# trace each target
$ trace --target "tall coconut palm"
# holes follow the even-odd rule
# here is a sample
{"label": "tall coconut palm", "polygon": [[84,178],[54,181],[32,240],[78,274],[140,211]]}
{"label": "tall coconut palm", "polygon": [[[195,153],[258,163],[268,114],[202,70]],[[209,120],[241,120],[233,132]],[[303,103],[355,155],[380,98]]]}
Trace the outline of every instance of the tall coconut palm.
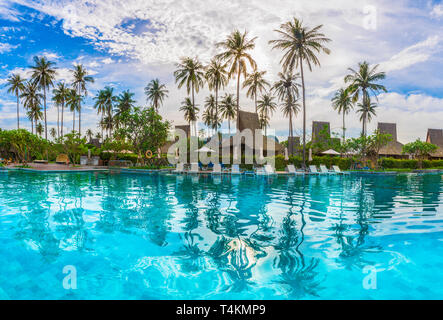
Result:
{"label": "tall coconut palm", "polygon": [[52,127],[49,132],[50,132],[50,136],[54,139],[56,138],[58,134],[56,129],[53,127]]}
{"label": "tall coconut palm", "polygon": [[196,122],[198,118],[197,113],[198,115],[199,109],[197,106],[195,106],[191,99],[188,96],[182,103],[182,105],[179,110],[183,112],[184,112],[184,117],[186,121],[188,121],[190,127],[191,127],[191,123],[194,122],[194,131],[196,135],[197,133]]}
{"label": "tall coconut palm", "polygon": [[43,125],[39,122],[36,126],[36,132],[41,138],[44,130]]}
{"label": "tall coconut palm", "polygon": [[197,110],[195,103],[195,93],[198,93],[200,89],[204,86],[204,69],[203,65],[199,62],[197,58],[192,58],[186,57],[182,58],[180,63],[176,64],[177,69],[174,73],[176,83],[178,83],[179,90],[183,85],[186,85],[187,93],[192,94],[192,98],[191,102],[195,110]]}
{"label": "tall coconut palm", "polygon": [[208,86],[210,90],[214,90],[215,94],[215,110],[213,122],[215,125],[215,130],[218,130],[220,122],[221,122],[218,116],[218,96],[219,90],[225,87],[228,83],[228,73],[226,69],[228,64],[219,59],[215,57],[215,58],[211,59],[210,64],[206,68],[205,76]]}
{"label": "tall coconut palm", "polygon": [[34,122],[37,126],[37,120],[41,120],[42,116],[41,107],[41,101],[43,97],[38,91],[38,87],[35,83],[28,81],[24,87],[23,91],[20,97],[23,98],[24,107],[28,110],[27,114],[28,118],[31,122],[32,133],[34,133]]}
{"label": "tall coconut palm", "polygon": [[133,98],[135,94],[130,92],[129,90],[125,90],[127,91],[123,91],[120,95],[116,97],[116,103],[117,101],[116,107],[115,114],[114,116],[116,120],[116,123],[117,129],[120,125],[120,120],[123,114],[127,113],[128,112],[134,107],[134,103],[136,102]]}
{"label": "tall coconut palm", "polygon": [[279,35],[281,39],[271,40],[269,44],[273,44],[273,49],[281,49],[284,53],[281,61],[284,71],[292,71],[296,68],[300,67],[302,91],[303,117],[303,165],[306,166],[306,105],[305,82],[303,64],[305,62],[311,72],[313,66],[320,66],[320,62],[316,54],[321,52],[329,54],[330,50],[323,45],[332,41],[319,31],[323,25],[319,25],[311,29],[307,28],[299,19],[293,17],[293,20],[282,24],[279,29],[275,30]]}
{"label": "tall coconut palm", "polygon": [[[367,61],[358,64],[359,67],[357,71],[351,68],[348,69],[351,73],[345,76],[345,83],[349,83],[348,90],[350,95],[352,95],[352,100],[354,103],[358,101],[361,95],[361,105],[369,106],[371,105],[370,98],[371,94],[376,97],[381,92],[379,91],[387,92],[387,90],[383,85],[376,83],[385,79],[386,75],[384,72],[380,72],[376,69],[378,69],[379,65],[375,65],[372,69]],[[363,121],[363,127],[362,134],[365,135],[366,133],[365,128],[366,118]],[[368,113],[362,113],[362,116],[366,116]]]}
{"label": "tall coconut palm", "polygon": [[[58,133],[59,137],[63,137],[64,116],[64,112],[65,104],[69,94],[69,90],[70,90],[66,85],[65,83],[61,82],[57,84],[57,86],[53,91],[53,97],[52,99],[57,107],[57,121]],[[61,107],[61,122],[59,127],[59,125],[59,107]]]}
{"label": "tall coconut palm", "polygon": [[249,39],[247,38],[248,34],[246,30],[243,34],[238,30],[236,30],[230,34],[225,41],[217,43],[217,47],[221,48],[225,51],[216,56],[230,64],[229,72],[228,72],[230,79],[237,75],[237,101],[236,105],[237,121],[237,131],[239,127],[239,120],[238,116],[239,112],[240,80],[242,73],[245,79],[246,78],[247,72],[247,61],[252,69],[256,69],[256,62],[248,52],[254,49],[256,37]]}
{"label": "tall coconut palm", "polygon": [[75,112],[78,111],[80,106],[80,102],[82,98],[77,92],[75,89],[69,89],[69,91],[66,100],[66,107],[68,107],[73,114],[73,127],[72,132],[75,132]]}
{"label": "tall coconut palm", "polygon": [[12,93],[16,95],[17,103],[17,129],[19,129],[20,128],[19,117],[20,94],[24,91],[25,83],[25,79],[24,79],[18,74],[12,74],[8,79],[7,81],[8,93]]}
{"label": "tall coconut palm", "polygon": [[266,75],[266,71],[261,71],[254,70],[252,73],[248,74],[244,82],[243,83],[243,88],[248,88],[247,93],[247,97],[253,98],[254,99],[255,111],[257,114],[258,110],[257,101],[258,93],[262,93],[266,88],[270,86],[269,82],[265,79],[264,78],[265,73]]}
{"label": "tall coconut palm", "polygon": [[225,94],[222,98],[220,104],[220,112],[223,118],[228,120],[228,126],[229,134],[231,133],[230,126],[230,121],[236,118],[236,107],[235,98],[233,94]]}
{"label": "tall coconut palm", "polygon": [[[88,75],[87,70],[81,64],[77,64],[72,71],[74,80],[72,83],[73,88],[76,90],[78,95],[82,97],[87,96],[87,90],[86,85],[89,81],[89,83],[93,83],[94,82],[94,78],[93,77]],[[79,133],[81,137],[81,101],[80,99],[78,107],[79,125]]]}
{"label": "tall coconut palm", "polygon": [[110,87],[106,86],[104,90],[104,99],[106,115],[105,119],[104,119],[106,124],[106,128],[108,131],[108,135],[109,139],[112,136],[113,124],[114,117],[113,114],[114,103],[117,102],[117,98],[114,94],[114,89]]}
{"label": "tall coconut palm", "polygon": [[149,82],[149,83],[145,88],[145,93],[147,96],[147,100],[153,103],[153,105],[156,111],[156,113],[163,102],[163,101],[168,95],[169,91],[166,89],[166,85],[160,83],[159,79],[154,79]]}
{"label": "tall coconut palm", "polygon": [[279,80],[275,82],[272,88],[275,93],[276,93],[279,100],[282,104],[282,111],[285,117],[289,118],[289,137],[292,138],[293,136],[293,122],[292,120],[298,112],[298,106],[297,101],[299,94],[299,90],[300,84],[296,83],[299,77],[299,74],[293,74],[292,72],[282,73],[281,72],[277,75],[279,76]]}
{"label": "tall coconut palm", "polygon": [[[215,95],[210,94],[205,100],[205,105],[204,103],[205,109],[205,113],[202,118],[202,119],[207,127],[213,129],[218,129],[217,125],[214,120],[217,117],[216,112],[216,100],[214,96]],[[210,121],[204,121],[206,120],[204,119],[208,120]]]}
{"label": "tall coconut palm", "polygon": [[86,134],[86,135],[89,139],[89,141],[91,141],[93,136],[93,133],[91,129],[87,129]]}
{"label": "tall coconut palm", "polygon": [[270,116],[274,113],[277,108],[277,104],[274,100],[274,98],[271,94],[267,93],[266,93],[261,96],[260,100],[257,101],[257,108],[258,112],[262,115],[264,119],[267,119],[266,126],[264,127],[265,133],[265,137],[267,134],[267,127],[269,123],[270,119]]}
{"label": "tall coconut palm", "polygon": [[365,98],[362,103],[358,103],[357,105],[358,109],[357,108],[356,112],[361,114],[360,116],[360,120],[362,123],[362,135],[366,137],[367,131],[367,123],[371,121],[373,116],[377,115],[375,110],[377,106],[376,102],[371,102],[371,100],[369,96],[366,100]]}
{"label": "tall coconut palm", "polygon": [[34,59],[34,66],[31,66],[32,72],[31,79],[37,84],[39,88],[43,90],[44,111],[45,133],[45,139],[47,139],[47,119],[46,90],[53,86],[54,78],[55,80],[56,72],[55,63],[48,60],[44,57],[40,57],[34,56],[33,61]]}
{"label": "tall coconut palm", "polygon": [[342,114],[343,128],[343,142],[344,144],[346,139],[345,136],[345,115],[348,114],[353,107],[353,103],[350,95],[348,90],[342,88],[337,91],[332,99],[332,106],[334,110],[338,111],[339,114]]}
{"label": "tall coconut palm", "polygon": [[266,129],[269,125],[270,121],[270,117],[264,113],[263,112],[259,112],[259,124],[261,129],[264,130],[265,130],[265,137],[266,135]]}

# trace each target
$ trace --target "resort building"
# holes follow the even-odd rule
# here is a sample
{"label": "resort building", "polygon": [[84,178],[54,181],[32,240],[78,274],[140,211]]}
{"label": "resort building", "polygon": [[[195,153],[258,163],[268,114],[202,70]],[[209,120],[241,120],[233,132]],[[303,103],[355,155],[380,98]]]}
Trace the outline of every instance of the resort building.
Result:
{"label": "resort building", "polygon": [[391,134],[391,139],[386,146],[382,147],[379,152],[379,157],[403,158],[409,157],[402,152],[403,148],[403,144],[397,140],[397,132],[396,123],[378,123],[377,129],[380,133],[385,134]]}
{"label": "resort building", "polygon": [[340,143],[340,138],[331,138],[330,124],[329,122],[313,121],[312,126],[312,133],[311,144],[313,147],[313,151],[316,155],[324,151],[333,148],[334,145]]}
{"label": "resort building", "polygon": [[443,129],[428,129],[427,133],[426,142],[431,143],[437,146],[438,148],[435,152],[429,155],[431,159],[443,159]]}

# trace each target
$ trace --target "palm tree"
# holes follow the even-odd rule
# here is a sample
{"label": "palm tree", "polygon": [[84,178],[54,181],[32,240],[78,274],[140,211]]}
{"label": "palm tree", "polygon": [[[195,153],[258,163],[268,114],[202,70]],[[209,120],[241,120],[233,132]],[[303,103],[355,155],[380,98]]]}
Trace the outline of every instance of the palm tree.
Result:
{"label": "palm tree", "polygon": [[17,103],[17,129],[21,128],[20,127],[19,120],[19,103],[20,105],[19,98],[20,94],[24,91],[25,83],[25,79],[21,78],[22,77],[18,74],[12,74],[7,81],[8,90],[6,91],[9,93],[13,93],[16,95]]}
{"label": "palm tree", "polygon": [[194,104],[188,96],[182,103],[182,105],[179,110],[183,112],[184,112],[184,117],[186,121],[188,121],[190,128],[191,126],[191,122],[194,122],[194,131],[196,135],[197,133],[197,129],[195,125],[195,121],[196,122],[198,118],[197,113],[198,115],[199,108],[196,106]]}
{"label": "palm tree", "polygon": [[[216,112],[216,100],[214,96],[215,95],[210,94],[205,100],[205,110],[206,116],[204,113],[202,119],[207,126],[213,129],[217,129],[218,128],[214,120],[217,116]],[[210,121],[204,121],[206,120],[204,119],[208,120]]]}
{"label": "palm tree", "polygon": [[23,91],[20,97],[24,99],[24,107],[28,110],[27,114],[30,121],[31,121],[31,125],[32,133],[34,133],[34,122],[37,126],[37,120],[41,120],[42,116],[41,107],[41,99],[43,98],[42,94],[38,93],[38,88],[36,84],[32,82],[28,81],[24,87]]}
{"label": "palm tree", "polygon": [[300,109],[300,104],[296,101],[298,101],[291,96],[286,99],[282,105],[282,109],[281,109],[284,116],[285,117],[289,118],[289,137],[293,137],[293,127],[292,116],[294,116],[295,117],[298,113]]}
{"label": "palm tree", "polygon": [[235,98],[233,94],[225,94],[221,101],[220,106],[220,112],[223,118],[228,120],[228,126],[229,134],[231,133],[230,126],[230,121],[236,118],[236,106],[235,101],[234,103]]}
{"label": "palm tree", "polygon": [[248,74],[244,82],[243,83],[243,88],[248,88],[247,93],[247,97],[253,98],[254,100],[255,110],[256,114],[258,112],[257,99],[258,93],[262,93],[265,89],[265,87],[269,87],[270,85],[268,81],[264,79],[264,75],[266,74],[266,71],[261,71],[253,70],[255,71],[249,74]]}
{"label": "palm tree", "polygon": [[57,125],[59,131],[58,132],[59,137],[63,137],[64,115],[64,110],[66,101],[69,94],[69,88],[62,82],[61,82],[57,84],[57,89],[56,87],[53,91],[53,98],[52,98],[55,103],[57,107],[57,115],[59,114],[59,105],[61,108],[61,120],[60,129],[59,126],[59,116],[57,116]]}
{"label": "palm tree", "polygon": [[320,66],[320,61],[315,54],[322,52],[329,54],[330,50],[323,45],[332,41],[319,31],[323,25],[319,25],[311,29],[306,28],[301,21],[293,17],[293,21],[289,21],[281,25],[279,30],[274,30],[279,34],[281,38],[276,40],[272,40],[268,43],[273,44],[273,49],[281,49],[284,53],[281,61],[284,71],[292,71],[299,66],[301,75],[303,114],[303,165],[306,166],[306,105],[305,82],[303,66],[304,61],[311,72],[313,66]]}
{"label": "palm tree", "polygon": [[265,137],[267,134],[267,127],[269,123],[270,117],[275,111],[277,107],[277,105],[275,101],[274,102],[274,97],[269,94],[270,93],[266,93],[262,95],[261,99],[257,101],[257,109],[262,117],[264,118],[262,119],[267,119],[266,124],[264,128],[265,132]]}
{"label": "palm tree", "polygon": [[289,137],[292,138],[293,136],[293,123],[292,119],[293,115],[295,116],[298,112],[299,105],[298,105],[297,101],[299,94],[299,89],[300,85],[296,82],[299,77],[299,74],[293,74],[292,72],[282,73],[281,72],[277,75],[279,76],[279,81],[275,82],[272,88],[276,93],[280,102],[283,102],[282,107],[282,111],[285,117],[289,117]]}
{"label": "palm tree", "polygon": [[116,108],[115,117],[117,124],[116,122],[117,128],[119,125],[121,116],[126,113],[130,111],[133,107],[135,102],[137,102],[132,98],[134,97],[134,93],[132,93],[128,90],[126,90],[117,97],[116,98],[117,105]]}
{"label": "palm tree", "polygon": [[50,130],[50,136],[54,139],[56,138],[57,134],[57,132],[55,128],[53,126]]}
{"label": "palm tree", "polygon": [[108,137],[112,137],[113,121],[114,120],[113,113],[113,106],[117,99],[113,92],[114,89],[110,87],[105,87],[104,92],[104,100],[105,110],[107,115],[105,118],[106,128],[108,131]]}
{"label": "palm tree", "polygon": [[236,30],[230,34],[225,41],[217,43],[217,47],[222,47],[225,51],[216,56],[230,64],[229,72],[228,72],[230,79],[237,75],[237,103],[236,107],[237,119],[237,131],[239,127],[239,120],[238,116],[239,112],[240,80],[242,73],[246,79],[247,72],[247,61],[253,69],[256,69],[256,63],[248,51],[255,49],[255,43],[256,37],[247,40],[247,30],[243,34],[238,30]]}
{"label": "palm tree", "polygon": [[72,132],[75,132],[75,112],[79,110],[80,102],[81,98],[82,98],[77,92],[75,89],[67,89],[69,90],[68,94],[66,98],[66,107],[68,107],[73,114],[73,127]]}
{"label": "palm tree", "polygon": [[43,131],[43,125],[39,122],[36,126],[36,133],[41,137],[42,137]]}
{"label": "palm tree", "polygon": [[357,113],[361,113],[360,120],[362,123],[362,135],[366,137],[367,131],[367,122],[369,122],[372,120],[372,116],[375,116],[376,114],[375,108],[378,107],[376,103],[371,102],[370,97],[366,98],[368,99],[364,99],[363,103],[358,103],[357,105],[358,109],[356,111]]}
{"label": "palm tree", "polygon": [[93,136],[93,133],[91,129],[87,129],[86,134],[86,135],[89,139],[89,141],[91,141]]}
{"label": "palm tree", "polygon": [[214,90],[215,94],[215,113],[213,121],[215,125],[215,129],[217,130],[219,126],[220,120],[218,116],[218,95],[219,89],[223,88],[227,85],[228,81],[228,72],[226,71],[227,63],[221,62],[223,61],[216,57],[211,60],[209,65],[206,67],[206,71],[205,76],[208,86],[210,90]]}
{"label": "palm tree", "polygon": [[103,136],[102,137],[102,133],[101,135],[98,131],[95,136],[96,139],[101,140]]}
{"label": "palm tree", "polygon": [[160,83],[159,79],[154,79],[150,81],[150,82],[145,88],[145,93],[147,96],[147,100],[152,102],[157,113],[159,106],[163,103],[163,99],[167,97],[169,92],[166,88],[165,84],[160,84]]}
{"label": "palm tree", "polygon": [[[76,90],[78,95],[81,96],[85,96],[87,95],[87,91],[86,84],[88,82],[93,83],[94,81],[93,77],[89,76],[85,68],[81,64],[77,64],[72,71],[74,79],[73,83],[72,84],[73,88]],[[81,137],[81,101],[80,99],[78,107],[79,123],[79,133]]]}
{"label": "palm tree", "polygon": [[[348,69],[351,73],[347,75],[344,79],[345,83],[351,83],[347,89],[352,96],[352,100],[354,103],[358,101],[361,94],[362,100],[361,105],[369,106],[371,105],[370,98],[370,94],[376,97],[380,91],[387,92],[386,88],[384,86],[376,83],[386,78],[385,72],[377,72],[378,64],[371,68],[367,62],[365,61],[358,64],[359,68],[358,71],[351,68]],[[365,124],[367,119],[363,119],[363,129],[362,134],[365,136],[366,132]],[[362,117],[368,115],[367,113],[362,113]]]}
{"label": "palm tree", "polygon": [[342,88],[337,91],[332,99],[332,105],[334,110],[337,110],[340,115],[341,112],[343,119],[343,143],[345,143],[345,115],[349,113],[349,112],[353,107],[353,103],[348,91]]}
{"label": "palm tree", "polygon": [[197,58],[192,58],[186,57],[182,58],[180,63],[176,64],[177,69],[174,73],[176,83],[178,83],[178,87],[179,89],[186,84],[187,93],[189,94],[192,93],[192,104],[195,110],[198,110],[195,105],[195,93],[198,93],[200,88],[204,87],[204,78],[203,65],[199,62]]}
{"label": "palm tree", "polygon": [[53,87],[53,82],[56,76],[56,72],[55,63],[48,60],[44,57],[39,58],[35,55],[33,59],[35,65],[30,67],[33,71],[31,77],[34,82],[38,85],[39,89],[43,89],[44,111],[45,133],[45,139],[47,139],[47,116],[46,109],[47,111],[46,100],[46,91],[49,87]]}
{"label": "palm tree", "polygon": [[[269,125],[270,120],[269,116],[268,116],[264,113],[259,113],[259,121],[260,127],[261,129],[266,131],[266,129]],[[266,137],[266,132],[265,135]]]}
{"label": "palm tree", "polygon": [[[102,90],[99,91],[94,98],[95,102],[94,104],[94,108],[97,109],[97,113],[101,115],[100,125],[99,125],[102,131],[100,136],[104,137],[103,133],[103,129],[107,128],[108,132],[108,138],[110,134],[109,130],[112,129],[112,125],[104,125],[106,122],[104,121],[105,115],[108,123],[113,119],[112,115],[113,105],[117,100],[113,93],[113,88],[107,86]],[[128,104],[132,104],[132,94],[128,92],[129,93],[120,97],[125,99],[123,106],[122,104],[123,108],[126,108]]]}

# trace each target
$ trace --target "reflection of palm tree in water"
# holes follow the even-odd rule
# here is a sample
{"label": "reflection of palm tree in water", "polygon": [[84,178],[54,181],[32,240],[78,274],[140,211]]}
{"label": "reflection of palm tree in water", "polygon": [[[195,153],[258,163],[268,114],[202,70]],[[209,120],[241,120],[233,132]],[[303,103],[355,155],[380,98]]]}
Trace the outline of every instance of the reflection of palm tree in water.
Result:
{"label": "reflection of palm tree in water", "polygon": [[300,232],[297,231],[297,224],[295,220],[294,205],[294,190],[288,190],[288,196],[287,200],[290,205],[288,215],[283,219],[280,234],[279,241],[274,247],[279,254],[274,260],[274,267],[278,268],[282,271],[281,278],[276,282],[282,285],[287,291],[289,296],[299,298],[309,295],[318,296],[317,292],[320,288],[320,281],[315,280],[319,273],[315,270],[319,263],[319,259],[311,258],[307,263],[301,250],[301,246],[304,241],[304,229],[306,225],[304,214],[306,203],[306,184],[303,184],[302,197],[303,199],[301,203],[300,210],[301,223]]}

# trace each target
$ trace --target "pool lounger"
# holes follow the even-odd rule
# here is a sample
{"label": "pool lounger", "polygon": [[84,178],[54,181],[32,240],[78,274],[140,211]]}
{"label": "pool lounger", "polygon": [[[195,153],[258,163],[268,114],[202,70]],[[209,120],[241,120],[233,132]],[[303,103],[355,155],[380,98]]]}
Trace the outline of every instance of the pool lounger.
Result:
{"label": "pool lounger", "polygon": [[310,165],[309,168],[309,172],[312,174],[320,174],[320,173],[315,165]]}
{"label": "pool lounger", "polygon": [[320,165],[320,167],[321,173],[326,174],[337,174],[333,171],[328,170],[326,166],[324,165]]}
{"label": "pool lounger", "polygon": [[195,174],[199,173],[199,167],[198,163],[191,163],[191,167],[189,171],[188,172],[188,173]]}
{"label": "pool lounger", "polygon": [[184,171],[184,164],[182,163],[178,163],[175,169],[176,170],[171,171],[174,173],[183,173]]}
{"label": "pool lounger", "polygon": [[215,174],[222,174],[222,169],[220,164],[214,164],[212,170],[212,172],[210,173]]}
{"label": "pool lounger", "polygon": [[241,174],[241,172],[238,164],[233,164],[231,167],[230,174]]}

